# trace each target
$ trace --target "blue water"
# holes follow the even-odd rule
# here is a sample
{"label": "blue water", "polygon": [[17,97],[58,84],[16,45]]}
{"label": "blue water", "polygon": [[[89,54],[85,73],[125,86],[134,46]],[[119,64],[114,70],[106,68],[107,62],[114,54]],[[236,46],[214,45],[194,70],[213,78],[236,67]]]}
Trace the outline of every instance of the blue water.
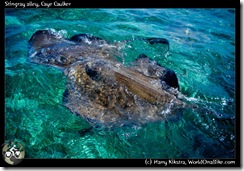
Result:
{"label": "blue water", "polygon": [[[18,139],[24,144],[27,158],[235,158],[235,152],[235,23],[235,9],[6,9],[5,14],[5,126],[5,140]],[[84,130],[90,126],[85,120],[73,114],[62,105],[62,97],[65,90],[66,78],[61,71],[55,68],[28,62],[28,41],[34,32],[41,29],[51,29],[67,38],[80,33],[88,33],[112,42],[134,39],[138,37],[162,37],[168,39],[170,43],[170,52],[166,55],[158,48],[151,48],[137,41],[126,44],[121,51],[123,55],[123,61],[125,65],[134,60],[139,54],[143,53],[155,60],[160,64],[174,70],[178,76],[181,94],[187,99],[189,104],[198,104],[198,109],[187,108],[175,119],[146,124],[141,126],[131,126],[108,129],[98,128],[85,133]]]}

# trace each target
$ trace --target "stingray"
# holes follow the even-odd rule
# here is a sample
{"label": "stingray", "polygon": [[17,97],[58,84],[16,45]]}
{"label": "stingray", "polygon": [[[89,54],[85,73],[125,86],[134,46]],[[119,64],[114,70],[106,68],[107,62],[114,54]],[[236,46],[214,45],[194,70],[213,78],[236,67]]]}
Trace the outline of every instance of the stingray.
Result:
{"label": "stingray", "polygon": [[[66,89],[63,95],[63,105],[69,109],[73,113],[83,118],[92,125],[104,125],[109,126],[131,124],[129,123],[142,124],[164,120],[171,116],[176,115],[178,110],[182,109],[186,104],[177,98],[177,93],[179,89],[178,79],[174,71],[168,68],[162,66],[148,57],[144,54],[140,54],[136,60],[127,66],[117,60],[115,56],[121,56],[118,43],[111,43],[98,37],[87,34],[78,34],[68,39],[50,30],[39,30],[33,34],[28,42],[29,46],[29,58],[30,62],[57,67],[62,70],[67,78],[67,82]],[[146,41],[149,45],[158,44],[165,45],[169,51],[169,40],[162,38],[145,38],[141,41]]]}

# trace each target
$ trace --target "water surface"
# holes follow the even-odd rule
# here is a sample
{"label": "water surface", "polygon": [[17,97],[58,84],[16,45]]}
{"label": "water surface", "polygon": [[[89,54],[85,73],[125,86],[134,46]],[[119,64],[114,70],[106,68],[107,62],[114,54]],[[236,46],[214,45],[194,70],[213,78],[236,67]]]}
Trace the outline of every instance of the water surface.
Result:
{"label": "water surface", "polygon": [[[27,158],[231,158],[235,157],[235,40],[235,11],[231,9],[6,9],[5,14],[5,127],[5,139],[20,139],[25,146]],[[140,126],[130,126],[111,129],[96,129],[86,133],[82,131],[89,127],[88,123],[73,114],[62,105],[62,97],[65,90],[66,79],[62,72],[56,68],[35,64],[28,62],[28,41],[33,33],[41,29],[52,29],[67,38],[80,33],[88,33],[112,42],[116,42],[139,37],[162,37],[168,39],[170,43],[170,51],[166,56],[159,48],[152,48],[140,41],[136,41],[126,44],[122,50],[123,56],[122,62],[126,65],[135,60],[139,54],[143,53],[163,66],[173,69],[178,76],[181,93],[187,98],[190,103],[200,105],[199,109],[186,109],[175,119],[158,122]]]}

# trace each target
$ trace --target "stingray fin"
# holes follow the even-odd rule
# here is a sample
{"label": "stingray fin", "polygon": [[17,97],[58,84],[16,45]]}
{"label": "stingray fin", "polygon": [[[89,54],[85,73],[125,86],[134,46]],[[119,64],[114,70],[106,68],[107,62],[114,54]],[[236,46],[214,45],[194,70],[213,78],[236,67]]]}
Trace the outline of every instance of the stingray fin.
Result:
{"label": "stingray fin", "polygon": [[62,101],[64,106],[69,109],[72,113],[83,118],[83,119],[94,127],[100,125],[102,121],[101,115],[102,111],[95,102],[89,99],[89,97],[81,93],[77,88],[78,85],[75,85],[75,83],[71,82],[66,86],[66,89],[63,94],[63,99]]}
{"label": "stingray fin", "polygon": [[72,91],[72,90],[71,86],[68,86],[64,92],[63,95],[63,97],[62,101],[64,106],[66,107],[73,113],[77,116],[80,116],[80,113],[78,107],[76,105],[77,102],[79,102],[79,100],[76,96],[75,91]]}
{"label": "stingray fin", "polygon": [[[135,67],[136,66],[143,71],[149,71],[153,69],[154,70],[155,70],[160,67],[164,68],[154,60],[150,59],[147,55],[143,54],[140,54],[136,59],[134,62]],[[149,74],[151,73],[146,74],[147,73],[143,73],[145,74],[149,76],[152,74],[153,76],[153,73]]]}
{"label": "stingray fin", "polygon": [[108,42],[98,37],[87,34],[78,34],[73,36],[69,39],[72,41],[76,43],[80,43],[93,44],[108,44]]}
{"label": "stingray fin", "polygon": [[60,42],[60,40],[63,40],[62,37],[59,36],[52,33],[51,31],[47,30],[39,30],[35,32],[29,40],[28,43],[30,48],[31,47],[35,49],[45,48],[46,47],[56,43]]}
{"label": "stingray fin", "polygon": [[143,74],[148,76],[156,78],[160,78],[160,80],[165,82],[168,86],[179,89],[179,86],[178,79],[174,71],[170,69],[164,67],[144,54],[140,54],[134,63],[140,70]]}
{"label": "stingray fin", "polygon": [[167,39],[163,38],[135,38],[137,39],[127,40],[122,41],[125,42],[132,42],[136,40],[146,41],[147,42],[151,45],[157,44],[161,44],[163,45],[162,48],[164,52],[165,52],[169,51],[170,45],[169,46],[169,41]]}
{"label": "stingray fin", "polygon": [[53,66],[62,69],[62,68],[66,68],[75,62],[82,59],[82,55],[77,55],[74,47],[75,43],[67,40],[60,35],[50,30],[40,30],[35,32],[29,40],[28,43],[28,61],[31,62],[43,64]]}
{"label": "stingray fin", "polygon": [[167,50],[169,50],[169,41],[167,39],[163,38],[147,38],[146,41],[148,41],[151,45],[156,44],[162,44],[167,46]]}
{"label": "stingray fin", "polygon": [[174,71],[170,69],[167,69],[165,73],[160,79],[165,82],[168,86],[175,88],[179,90],[179,86],[178,79]]}

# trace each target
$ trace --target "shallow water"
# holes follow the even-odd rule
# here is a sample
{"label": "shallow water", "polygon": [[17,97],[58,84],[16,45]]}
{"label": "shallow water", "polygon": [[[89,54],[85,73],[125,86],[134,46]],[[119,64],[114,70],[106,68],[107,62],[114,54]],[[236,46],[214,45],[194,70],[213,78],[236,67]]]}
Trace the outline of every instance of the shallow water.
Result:
{"label": "shallow water", "polygon": [[[235,157],[235,31],[235,11],[231,9],[98,9],[22,9],[13,10],[9,9],[5,11],[5,83],[6,87],[5,96],[5,135],[6,140],[11,139],[20,139],[25,146],[27,158],[231,158]],[[170,52],[165,56],[160,47],[151,47],[139,41],[128,43],[121,50],[123,57],[122,61],[126,65],[135,60],[138,55],[143,53],[163,66],[173,69],[178,76],[181,94],[187,99],[189,104],[196,104],[200,107],[196,109],[187,108],[173,119],[139,126],[134,125],[109,129],[96,128],[88,132],[83,131],[90,126],[83,119],[74,115],[62,105],[62,97],[65,90],[66,79],[62,72],[56,68],[28,62],[28,41],[34,32],[41,29],[52,29],[67,38],[80,33],[88,33],[112,42],[116,42],[124,40],[129,40],[139,37],[162,37],[168,39],[170,43]]]}

